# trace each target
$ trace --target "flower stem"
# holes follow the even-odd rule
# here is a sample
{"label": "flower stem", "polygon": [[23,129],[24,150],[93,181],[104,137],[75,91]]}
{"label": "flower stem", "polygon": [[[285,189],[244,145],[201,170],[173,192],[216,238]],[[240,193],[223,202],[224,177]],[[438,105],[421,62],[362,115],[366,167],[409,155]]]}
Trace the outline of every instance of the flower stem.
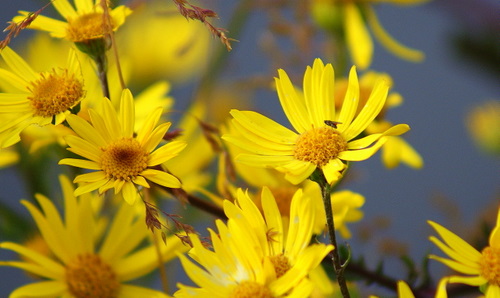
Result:
{"label": "flower stem", "polygon": [[319,184],[325,209],[328,231],[330,242],[334,247],[332,254],[332,261],[335,273],[336,273],[337,281],[340,287],[341,291],[343,297],[346,298],[350,297],[346,281],[344,274],[344,269],[345,269],[341,263],[339,253],[338,247],[336,239],[335,228],[333,215],[333,211],[331,201],[331,186],[327,181],[323,173],[319,168],[313,175],[314,176],[313,181]]}
{"label": "flower stem", "polygon": [[97,72],[101,85],[104,97],[110,99],[109,84],[108,85],[107,72],[107,59],[105,51],[104,53],[95,57],[95,61],[97,65]]}

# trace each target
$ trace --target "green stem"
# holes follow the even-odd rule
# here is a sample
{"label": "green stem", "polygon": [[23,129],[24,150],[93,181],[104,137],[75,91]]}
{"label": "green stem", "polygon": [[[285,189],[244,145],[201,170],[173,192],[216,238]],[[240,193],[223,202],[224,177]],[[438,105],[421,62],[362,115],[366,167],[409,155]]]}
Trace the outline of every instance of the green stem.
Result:
{"label": "green stem", "polygon": [[349,298],[350,296],[344,274],[344,268],[341,263],[336,238],[332,204],[331,203],[331,186],[327,181],[321,169],[317,169],[314,175],[315,179],[314,181],[318,183],[321,189],[322,196],[325,209],[328,232],[330,240],[330,243],[334,246],[334,250],[332,252],[332,261],[335,272],[336,273],[337,281],[340,287],[343,298]]}
{"label": "green stem", "polygon": [[97,71],[104,97],[110,99],[110,94],[108,81],[107,76],[107,61],[106,52],[101,53],[103,54],[98,55],[95,57],[95,61],[97,65]]}

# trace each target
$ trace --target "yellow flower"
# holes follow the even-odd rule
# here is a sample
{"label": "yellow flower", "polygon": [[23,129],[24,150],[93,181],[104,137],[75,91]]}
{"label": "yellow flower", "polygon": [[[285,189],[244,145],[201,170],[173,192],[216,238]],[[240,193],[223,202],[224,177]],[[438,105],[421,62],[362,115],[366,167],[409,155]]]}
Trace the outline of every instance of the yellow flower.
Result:
{"label": "yellow flower", "polygon": [[211,180],[211,175],[204,170],[213,159],[215,154],[209,143],[206,139],[202,131],[200,121],[206,118],[206,106],[200,102],[194,102],[184,115],[177,126],[181,131],[181,135],[174,139],[188,143],[186,147],[175,159],[167,160],[162,166],[178,177],[182,181],[183,189],[189,193],[198,191],[209,184]]}
{"label": "yellow flower", "polygon": [[279,70],[279,78],[275,79],[279,98],[285,113],[297,133],[256,112],[232,110],[233,124],[241,135],[224,134],[223,139],[252,153],[238,155],[235,160],[251,165],[263,167],[271,167],[285,173],[285,178],[294,184],[299,184],[310,176],[317,168],[321,169],[330,184],[338,180],[345,168],[343,161],[359,161],[367,159],[375,153],[387,140],[385,136],[399,135],[409,130],[409,126],[405,124],[396,125],[383,132],[356,139],[376,117],[385,104],[389,86],[384,80],[378,80],[366,104],[355,118],[359,100],[359,84],[354,66],[350,71],[348,87],[340,113],[335,112],[334,85],[334,73],[331,64],[324,65],[320,59],[316,59],[312,68],[308,66],[304,76],[303,92],[297,92],[284,70]]}
{"label": "yellow flower", "polygon": [[[111,28],[107,28],[106,24],[104,23],[103,10],[101,6],[101,0],[74,0],[75,7],[67,0],[56,0],[51,3],[59,13],[66,21],[62,21],[40,15],[30,24],[29,28],[39,30],[50,32],[51,36],[58,38],[63,38],[75,43],[86,42],[90,40],[101,39],[113,31],[116,31],[124,22],[126,17],[131,13],[130,9],[122,5],[115,8],[109,11]],[[21,15],[14,18],[13,22],[20,22],[30,14],[26,11],[20,11]]]}
{"label": "yellow flower", "polygon": [[76,196],[98,189],[100,194],[114,187],[115,194],[122,192],[125,201],[132,205],[135,201],[137,196],[136,185],[149,188],[150,186],[146,179],[169,188],[178,188],[182,185],[179,180],[171,174],[152,168],[174,157],[187,145],[179,140],[171,142],[158,148],[157,147],[170,126],[170,122],[161,124],[155,128],[161,116],[162,108],[158,107],[149,117],[134,137],[134,131],[135,115],[133,97],[129,90],[125,89],[122,94],[119,113],[107,99],[103,101],[102,115],[91,109],[89,109],[90,123],[75,115],[69,115],[67,119],[68,123],[78,136],[67,136],[66,140],[69,146],[68,150],[90,160],[85,160],[70,158],[63,159],[58,163],[97,171],[80,175],[75,178],[74,182],[82,184],[74,191]]}
{"label": "yellow flower", "polygon": [[310,295],[314,287],[307,275],[319,265],[322,259],[334,248],[330,245],[320,244],[310,245],[315,214],[309,199],[303,197],[300,190],[295,194],[292,204],[290,220],[286,231],[274,197],[266,187],[262,191],[263,203],[263,215],[247,194],[239,189],[236,204],[224,201],[224,210],[229,219],[227,225],[218,220],[216,223],[219,231],[218,235],[210,229],[213,252],[204,247],[197,236],[191,235],[194,247],[190,252],[191,257],[205,269],[202,269],[184,256],[179,257],[188,275],[199,288],[180,285],[175,297],[186,297],[197,296],[204,297],[208,294],[215,297],[306,297]]}
{"label": "yellow flower", "polygon": [[[49,199],[42,195],[35,195],[41,209],[29,202],[22,199],[22,204],[27,208],[35,221],[42,236],[54,257],[47,256],[25,246],[10,242],[0,242],[0,248],[14,251],[28,261],[0,261],[0,266],[10,266],[19,268],[45,279],[20,287],[10,294],[10,298],[21,297],[168,297],[163,293],[158,291],[124,283],[149,273],[159,266],[155,245],[138,246],[150,233],[144,223],[144,218],[137,218],[135,209],[126,204],[123,204],[108,227],[106,235],[101,239],[102,230],[99,226],[97,216],[91,206],[91,200],[84,198],[77,200],[73,193],[72,183],[62,175],[61,181],[64,197],[65,218],[61,217],[56,207]],[[176,236],[171,236],[161,248],[162,261],[167,261],[175,257],[176,251],[182,251],[183,245]],[[97,242],[102,244],[97,249]]]}
{"label": "yellow flower", "polygon": [[403,46],[389,35],[382,26],[372,6],[380,2],[386,2],[398,5],[405,5],[416,4],[428,1],[429,0],[358,0],[350,1],[328,0],[313,0],[311,8],[311,12],[315,21],[321,26],[326,29],[336,31],[338,27],[344,36],[349,51],[353,61],[360,69],[364,69],[370,66],[373,54],[373,43],[366,25],[368,25],[379,42],[388,50],[398,57],[414,62],[420,62],[425,58],[422,52]]}
{"label": "yellow flower", "polygon": [[[320,234],[324,231],[326,223],[326,217],[320,188],[317,183],[310,180],[306,180],[298,185],[294,185],[285,179],[283,174],[271,168],[258,168],[240,163],[233,163],[234,168],[239,180],[243,182],[245,187],[250,186],[254,188],[260,189],[265,186],[270,189],[274,196],[281,214],[284,217],[289,218],[291,203],[293,196],[298,189],[302,188],[304,196],[310,197],[313,202],[312,204],[316,210],[316,218],[313,230],[313,234]],[[347,224],[359,221],[363,218],[363,212],[359,209],[364,205],[365,199],[361,194],[356,193],[346,190],[342,190],[331,193],[330,198],[332,205],[335,229],[339,231],[344,238],[350,238],[351,234]],[[228,176],[227,171],[226,159],[224,154],[222,154],[219,161],[219,173],[217,179],[217,185],[219,193],[223,197],[227,199],[236,197],[237,187]],[[227,149],[231,156],[244,152],[244,150],[228,142]],[[262,209],[261,198],[259,194],[252,196],[257,206]],[[218,204],[222,204],[222,199],[214,195],[208,196]],[[231,125],[228,131],[233,135],[239,135]],[[226,128],[222,126],[221,131],[227,132]]]}
{"label": "yellow flower", "polygon": [[0,79],[9,93],[0,93],[0,149],[12,145],[20,141],[19,134],[27,127],[32,124],[43,126],[53,123],[58,124],[62,123],[70,112],[71,108],[75,107],[85,96],[85,92],[79,64],[74,51],[70,51],[66,68],[53,69],[47,72],[36,73],[24,60],[8,47],[0,53],[10,70],[0,69]]}
{"label": "yellow flower", "polygon": [[487,298],[500,297],[500,209],[499,207],[496,225],[490,235],[489,241],[489,245],[480,252],[459,237],[435,222],[427,221],[436,231],[440,235],[444,242],[433,236],[430,236],[430,240],[446,254],[451,258],[449,259],[433,255],[429,257],[441,262],[454,270],[466,275],[467,276],[450,276],[448,280],[444,280],[443,283],[461,283],[473,286],[487,287],[485,294]]}
{"label": "yellow flower", "polygon": [[[157,0],[140,3],[134,7],[134,12],[120,30],[116,37],[121,55],[131,62],[131,83],[143,86],[152,81],[160,79],[166,79],[175,84],[183,83],[192,78],[201,74],[210,59],[210,51],[211,35],[202,23],[188,20],[179,13],[177,7],[170,1]],[[141,42],[130,42],[132,40]]]}
{"label": "yellow flower", "polygon": [[479,147],[486,152],[500,157],[500,100],[490,100],[475,107],[467,114],[466,125],[472,138]]}
{"label": "yellow flower", "polygon": [[11,166],[11,165],[16,164],[19,160],[20,156],[18,152],[16,151],[14,147],[7,147],[9,148],[4,148],[0,149],[0,169]]}

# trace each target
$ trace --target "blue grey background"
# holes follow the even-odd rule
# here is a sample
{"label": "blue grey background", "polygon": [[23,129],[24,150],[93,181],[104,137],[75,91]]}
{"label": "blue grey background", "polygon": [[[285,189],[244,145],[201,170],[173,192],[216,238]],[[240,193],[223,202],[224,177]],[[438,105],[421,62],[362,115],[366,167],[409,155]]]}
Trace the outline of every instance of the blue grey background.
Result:
{"label": "blue grey background", "polygon": [[[394,123],[408,123],[412,129],[405,137],[423,156],[426,165],[420,171],[401,166],[393,170],[386,170],[381,164],[379,155],[355,166],[356,180],[345,186],[366,196],[364,221],[351,226],[355,234],[381,218],[390,219],[390,228],[375,232],[367,242],[355,237],[349,240],[354,256],[364,255],[368,265],[373,267],[381,260],[379,248],[382,239],[392,238],[404,244],[408,252],[418,262],[429,251],[438,252],[427,239],[431,231],[425,220],[434,220],[448,227],[460,235],[470,237],[477,219],[485,210],[499,207],[499,160],[480,152],[470,139],[465,126],[465,117],[468,110],[474,106],[489,99],[499,99],[499,78],[475,64],[464,60],[457,56],[451,41],[452,36],[460,30],[476,30],[482,24],[471,18],[480,6],[472,6],[469,1],[435,1],[424,5],[404,7],[381,5],[377,7],[378,16],[388,32],[403,44],[425,51],[426,59],[423,63],[415,64],[396,58],[376,43],[372,70],[389,73],[394,78],[394,89],[406,99],[403,105],[391,111],[388,116]],[[263,10],[256,10],[251,16],[241,36],[231,36],[239,40],[230,54],[228,66],[223,75],[229,77],[268,73],[268,62],[256,44],[266,25],[266,18]],[[27,196],[16,168],[0,170],[0,199],[12,206],[19,206],[18,200]],[[282,123],[287,123],[274,92],[261,90],[254,99],[256,108]],[[26,283],[27,279],[20,270],[0,266],[0,297],[5,297],[15,288]],[[4,1],[0,5],[0,27],[20,9],[35,10],[40,1]],[[230,1],[203,1],[203,6],[216,8],[222,23],[228,20],[236,2]],[[403,267],[396,257],[387,257],[386,261],[387,273],[396,278],[404,278]],[[172,90],[176,99],[190,94],[189,86]],[[430,266],[436,277],[444,271],[443,266],[434,263]],[[0,249],[0,260],[14,259],[13,254]],[[390,293],[373,286],[369,289],[378,294]],[[483,1],[494,6],[499,11],[498,1]],[[460,10],[460,4],[470,5],[470,9]],[[482,12],[479,22],[487,20],[487,16]],[[459,210],[458,217],[449,216],[455,210]],[[22,214],[27,215],[25,209],[16,207]],[[219,47],[218,41],[214,39],[213,46]]]}

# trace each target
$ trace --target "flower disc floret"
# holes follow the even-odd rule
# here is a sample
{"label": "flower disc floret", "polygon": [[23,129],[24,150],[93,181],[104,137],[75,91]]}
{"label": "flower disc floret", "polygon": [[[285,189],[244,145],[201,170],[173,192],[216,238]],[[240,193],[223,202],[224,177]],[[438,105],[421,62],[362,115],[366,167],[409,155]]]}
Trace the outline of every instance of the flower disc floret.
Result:
{"label": "flower disc floret", "polygon": [[60,73],[59,74],[54,70],[49,73],[42,73],[39,79],[29,83],[32,85],[27,88],[32,93],[27,97],[30,100],[34,115],[44,117],[52,117],[68,110],[76,105],[84,95],[83,85],[81,81],[76,78],[74,74],[70,74],[67,69]]}
{"label": "flower disc floret", "polygon": [[269,257],[269,258],[274,267],[276,273],[276,277],[278,278],[284,275],[291,267],[290,263],[288,259],[285,255],[281,254],[278,255],[272,256]]}
{"label": "flower disc floret", "polygon": [[488,282],[488,283],[493,285],[500,286],[500,248],[490,246],[485,248],[482,252],[482,256],[479,262],[480,268],[480,275],[484,277]]}
{"label": "flower disc floret", "polygon": [[108,178],[112,178],[117,180],[130,181],[143,172],[148,166],[149,154],[144,149],[138,141],[132,138],[122,138],[110,144],[106,147],[102,149],[101,166]]}
{"label": "flower disc floret", "polygon": [[83,254],[78,256],[66,266],[66,279],[69,291],[77,298],[96,297],[118,297],[118,295],[120,284],[115,273],[112,268],[101,259],[98,255],[92,254]]}
{"label": "flower disc floret", "polygon": [[245,281],[236,286],[230,295],[231,298],[272,298],[273,296],[269,288],[264,285],[251,281]]}
{"label": "flower disc floret", "polygon": [[294,158],[304,161],[312,163],[319,167],[325,166],[329,161],[337,158],[339,153],[347,149],[347,143],[340,133],[333,128],[327,127],[322,127],[318,128],[314,128],[302,134],[298,138],[294,154]]}
{"label": "flower disc floret", "polygon": [[[73,19],[68,18],[67,36],[70,41],[75,42],[81,42],[89,40],[102,38],[112,32],[113,24],[106,24],[103,13],[99,12],[94,12],[92,13],[84,14],[77,17]],[[110,22],[113,20],[110,18]]]}

